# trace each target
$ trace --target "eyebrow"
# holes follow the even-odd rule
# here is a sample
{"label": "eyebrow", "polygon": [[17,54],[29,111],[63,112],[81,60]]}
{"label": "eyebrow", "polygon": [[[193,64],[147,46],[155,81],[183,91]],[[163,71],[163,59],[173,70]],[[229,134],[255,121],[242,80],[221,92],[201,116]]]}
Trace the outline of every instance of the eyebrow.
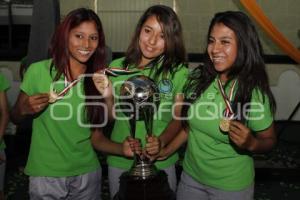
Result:
{"label": "eyebrow", "polygon": [[[219,39],[233,39],[233,37],[228,36],[224,36]],[[209,38],[214,38],[214,39],[216,38],[210,35]]]}
{"label": "eyebrow", "polygon": [[[86,34],[86,33],[79,31],[74,31],[74,33],[76,33],[79,34],[77,33],[82,34]],[[88,34],[91,35],[98,35],[100,34],[96,32],[94,33]]]}
{"label": "eyebrow", "polygon": [[148,27],[146,28],[154,29],[152,27],[148,25],[144,25],[143,27]]}

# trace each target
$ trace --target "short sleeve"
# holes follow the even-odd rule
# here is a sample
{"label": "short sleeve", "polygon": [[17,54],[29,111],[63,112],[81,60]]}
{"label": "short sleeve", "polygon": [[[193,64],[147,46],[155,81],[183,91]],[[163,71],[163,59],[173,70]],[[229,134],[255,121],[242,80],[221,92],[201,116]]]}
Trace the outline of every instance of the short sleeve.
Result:
{"label": "short sleeve", "polygon": [[0,92],[5,91],[10,87],[10,85],[8,81],[3,74],[0,73]]}
{"label": "short sleeve", "polygon": [[256,131],[261,131],[267,129],[272,124],[273,120],[273,114],[270,107],[269,99],[267,95],[263,94],[257,89],[255,89],[252,94],[251,102],[249,105],[249,113],[247,116],[248,127],[252,130],[258,132]]}
{"label": "short sleeve", "polygon": [[183,93],[183,89],[188,78],[189,72],[188,68],[184,66],[181,66],[178,71],[174,74],[173,80],[175,89],[174,91],[176,94],[181,93]]}
{"label": "short sleeve", "polygon": [[41,67],[35,64],[31,64],[24,75],[23,81],[22,82],[20,86],[20,90],[21,90],[25,93],[30,96],[36,93],[36,87],[38,83],[39,85],[39,81],[43,81],[37,79],[41,78],[41,74],[39,72],[39,68]]}

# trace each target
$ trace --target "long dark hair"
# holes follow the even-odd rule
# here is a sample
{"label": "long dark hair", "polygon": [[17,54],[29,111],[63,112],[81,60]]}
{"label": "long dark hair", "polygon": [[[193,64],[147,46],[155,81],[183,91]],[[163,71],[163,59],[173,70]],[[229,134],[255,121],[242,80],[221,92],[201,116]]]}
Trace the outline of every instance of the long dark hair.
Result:
{"label": "long dark hair", "polygon": [[158,77],[162,72],[165,76],[169,72],[172,74],[177,68],[181,64],[186,64],[186,53],[184,44],[183,39],[182,27],[177,15],[171,8],[163,5],[155,5],[148,8],[141,17],[136,27],[134,35],[128,48],[125,55],[125,59],[123,63],[124,69],[130,65],[138,66],[141,61],[142,57],[142,53],[139,46],[139,38],[142,27],[149,17],[155,16],[158,21],[161,25],[163,30],[165,41],[165,50],[162,56],[160,56],[152,61],[153,64],[158,64],[156,63],[161,62],[161,58],[163,58],[161,67],[157,69],[152,69],[155,70],[154,78]]}
{"label": "long dark hair", "polygon": [[[51,74],[53,67],[56,69],[57,73],[55,74],[54,81],[59,79],[63,73],[66,77],[68,70],[70,73],[70,53],[68,48],[69,38],[70,31],[81,24],[81,23],[91,21],[95,23],[97,29],[99,41],[98,45],[94,53],[91,57],[86,64],[87,66],[85,74],[92,74],[97,71],[105,68],[105,39],[101,21],[97,15],[93,10],[84,8],[80,8],[72,11],[68,14],[57,28],[52,38],[49,50],[50,54],[52,58],[52,62],[50,70]],[[101,106],[87,106],[86,104],[86,109],[88,121],[93,124],[100,123],[104,120],[103,109]],[[100,95],[95,87],[91,77],[85,77],[84,82],[84,90],[86,97]],[[86,103],[95,102],[101,102],[104,100],[102,98],[94,99],[86,98]]]}
{"label": "long dark hair", "polygon": [[[208,45],[209,38],[214,25],[219,24],[223,24],[235,33],[237,40],[237,57],[228,75],[229,79],[237,79],[238,88],[236,94],[233,104],[233,109],[236,110],[239,102],[242,106],[251,101],[252,92],[254,89],[258,89],[269,98],[271,112],[275,113],[276,106],[274,98],[270,89],[268,78],[265,68],[265,64],[263,58],[263,50],[255,27],[247,15],[242,12],[236,11],[227,11],[225,12],[216,13],[210,24],[207,36],[207,43]],[[188,83],[185,87],[186,91],[193,92],[195,98],[190,98],[187,94],[185,100],[187,103],[194,103],[215,79],[218,75],[209,56],[206,48],[203,65],[199,66],[190,76]],[[183,106],[182,115],[186,117],[189,106]],[[241,121],[246,120],[242,114],[242,117]],[[262,101],[266,101],[264,97]]]}

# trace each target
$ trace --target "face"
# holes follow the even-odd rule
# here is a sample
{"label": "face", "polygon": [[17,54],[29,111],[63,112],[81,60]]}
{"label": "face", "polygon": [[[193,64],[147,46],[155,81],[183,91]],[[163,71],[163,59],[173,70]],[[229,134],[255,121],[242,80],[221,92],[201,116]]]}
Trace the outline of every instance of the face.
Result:
{"label": "face", "polygon": [[227,75],[236,59],[237,55],[237,41],[235,33],[230,29],[222,23],[219,23],[214,25],[210,34],[208,44],[207,50],[211,60],[213,62],[215,69],[220,75],[221,79],[225,79],[226,81]]}
{"label": "face", "polygon": [[87,21],[82,23],[78,26],[74,28],[70,31],[69,38],[69,46],[68,46],[70,54],[70,60],[71,66],[76,65],[84,65],[94,53],[98,45],[99,37],[95,22],[89,21]]}
{"label": "face", "polygon": [[162,54],[163,54],[165,48],[165,44],[164,35],[161,25],[156,18],[156,16],[150,16],[146,21],[142,27],[139,37],[139,44],[142,54],[142,60],[140,64],[141,65],[145,65],[149,63],[151,61]]}

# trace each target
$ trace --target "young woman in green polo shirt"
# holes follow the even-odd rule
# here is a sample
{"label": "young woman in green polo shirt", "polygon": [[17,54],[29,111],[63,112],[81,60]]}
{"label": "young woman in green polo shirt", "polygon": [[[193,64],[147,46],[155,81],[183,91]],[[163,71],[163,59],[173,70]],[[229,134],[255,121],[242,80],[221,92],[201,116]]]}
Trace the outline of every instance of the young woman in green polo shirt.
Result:
{"label": "young woman in green polo shirt", "polygon": [[218,199],[227,200],[248,200],[253,199],[254,189],[254,168],[251,154],[263,152],[270,150],[276,142],[273,124],[273,116],[275,109],[275,104],[273,96],[270,90],[264,62],[261,44],[254,26],[246,14],[239,12],[228,11],[216,14],[212,20],[208,31],[206,52],[203,65],[199,67],[192,73],[186,86],[185,105],[182,110],[182,116],[185,117],[184,123],[185,127],[171,143],[159,153],[162,157],[167,156],[180,146],[187,139],[187,147],[183,163],[183,171],[177,194],[177,200],[187,199],[192,200],[205,199],[214,200]]}
{"label": "young woman in green polo shirt", "polygon": [[[56,29],[51,42],[50,53],[52,58],[34,63],[27,69],[20,87],[21,91],[12,112],[12,118],[16,124],[26,117],[33,117],[33,129],[30,150],[25,172],[29,177],[29,191],[30,199],[62,199],[101,200],[101,170],[98,158],[90,141],[92,131],[99,141],[94,145],[97,149],[111,153],[133,155],[126,140],[123,145],[112,142],[105,138],[101,129],[106,123],[105,107],[112,102],[111,88],[108,81],[104,87],[105,77],[94,73],[104,69],[105,61],[105,40],[101,22],[96,13],[89,9],[80,8],[70,12]],[[98,93],[98,88],[102,93]]]}
{"label": "young woman in green polo shirt", "polygon": [[[189,71],[186,66],[186,55],[182,35],[182,30],[180,22],[175,12],[169,7],[161,5],[155,5],[146,10],[139,20],[132,40],[127,50],[125,57],[114,60],[109,67],[130,71],[135,73],[113,77],[111,79],[113,83],[116,97],[120,94],[120,87],[122,83],[130,77],[138,74],[142,74],[150,77],[156,82],[160,92],[160,106],[153,123],[153,133],[155,137],[148,138],[147,151],[148,154],[155,154],[158,146],[163,146],[169,142],[177,133],[181,124],[172,118],[172,106],[182,98],[180,95]],[[109,167],[108,171],[110,192],[112,197],[116,194],[119,188],[119,178],[122,173],[129,170],[134,160],[123,156],[109,155],[107,160]],[[111,139],[116,142],[122,141],[131,134],[129,122],[121,119],[126,117],[121,111],[116,113],[116,119],[111,135]],[[176,182],[175,163],[178,158],[178,154],[172,154],[167,160],[155,162],[156,167],[166,171],[171,189],[176,190]],[[136,126],[136,138],[140,138],[145,145],[146,129],[143,121],[137,121]],[[174,107],[175,114],[180,115],[180,109],[178,105]],[[118,104],[118,98],[115,98],[115,103]],[[116,106],[117,110],[120,108]]]}

